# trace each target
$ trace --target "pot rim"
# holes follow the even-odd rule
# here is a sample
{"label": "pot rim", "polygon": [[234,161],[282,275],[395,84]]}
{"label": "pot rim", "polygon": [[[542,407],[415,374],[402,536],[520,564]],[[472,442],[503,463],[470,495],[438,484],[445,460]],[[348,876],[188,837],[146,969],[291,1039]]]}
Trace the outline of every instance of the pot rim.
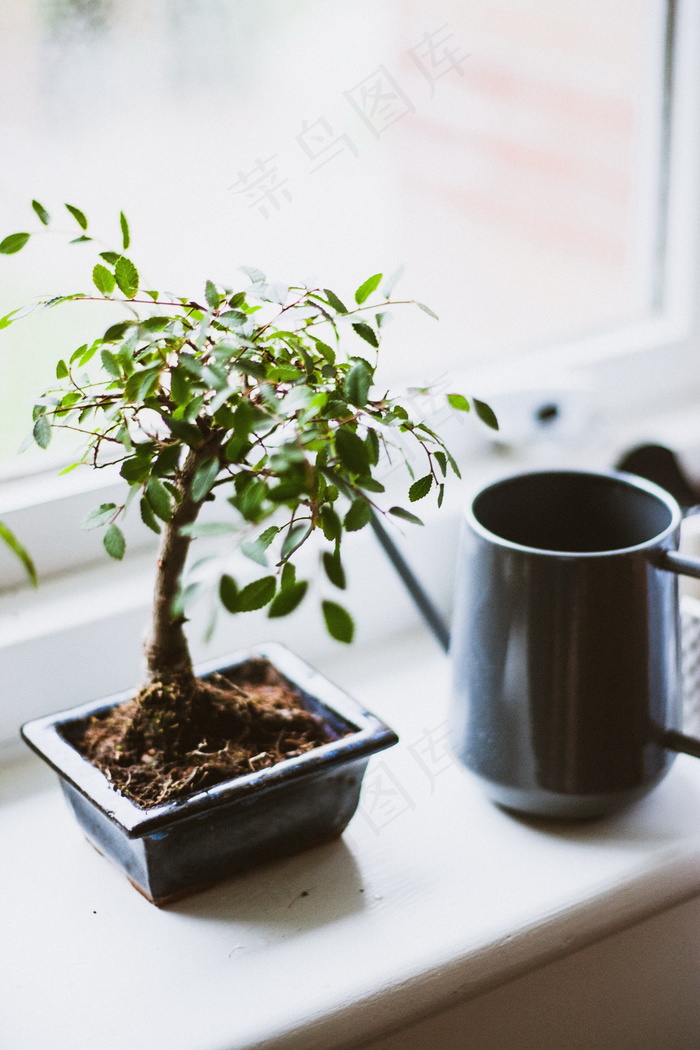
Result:
{"label": "pot rim", "polygon": [[[466,522],[473,532],[493,545],[529,555],[570,560],[589,560],[630,555],[663,547],[679,528],[683,518],[683,514],[675,498],[659,485],[637,475],[621,471],[554,467],[545,469],[523,470],[513,472],[501,477],[482,488],[473,496],[465,510]],[[476,513],[475,505],[481,497],[492,491],[529,477],[550,476],[583,476],[641,491],[653,497],[669,511],[670,517],[669,523],[660,532],[639,543],[624,547],[590,551],[571,551],[529,546],[508,539],[491,530],[481,522]]]}
{"label": "pot rim", "polygon": [[80,754],[60,732],[63,725],[126,701],[134,695],[132,689],[30,721],[20,728],[24,741],[63,778],[95,805],[131,838],[140,838],[197,816],[215,806],[242,801],[252,795],[271,790],[306,776],[317,774],[336,766],[364,758],[397,742],[397,733],[280,643],[271,642],[196,665],[195,673],[201,677],[229,668],[252,658],[265,658],[300,691],[356,728],[355,732],[264,769],[227,780],[185,798],[143,809],[115,789],[100,770]]}

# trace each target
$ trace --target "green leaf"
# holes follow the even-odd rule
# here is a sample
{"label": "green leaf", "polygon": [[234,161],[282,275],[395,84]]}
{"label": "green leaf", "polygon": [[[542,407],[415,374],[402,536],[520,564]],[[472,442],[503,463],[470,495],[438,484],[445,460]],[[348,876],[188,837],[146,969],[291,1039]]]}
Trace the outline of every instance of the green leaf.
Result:
{"label": "green leaf", "polygon": [[179,531],[181,535],[189,536],[193,538],[206,537],[217,537],[225,535],[231,535],[237,531],[236,526],[229,522],[207,522],[205,523],[193,523],[189,525],[182,526]]}
{"label": "green leaf", "polygon": [[46,449],[50,443],[52,435],[52,430],[50,422],[43,413],[37,417],[33,427],[33,436],[35,441],[42,449]]}
{"label": "green leaf", "polygon": [[382,294],[385,299],[389,300],[396,285],[402,277],[406,268],[402,264],[388,277],[382,290]]}
{"label": "green leaf", "polygon": [[103,544],[108,554],[114,559],[119,560],[123,558],[126,548],[126,542],[123,534],[121,530],[115,523],[111,523],[106,530],[103,539]]}
{"label": "green leaf", "polygon": [[332,553],[327,551],[323,553],[322,559],[325,571],[328,578],[338,589],[346,589],[346,577],[338,552]]}
{"label": "green leaf", "polygon": [[357,407],[363,407],[367,404],[368,394],[372,381],[372,372],[362,361],[357,361],[346,375],[344,383],[344,393],[346,397],[351,403]]}
{"label": "green leaf", "polygon": [[226,574],[221,577],[219,585],[219,596],[222,603],[227,610],[231,613],[239,612],[238,599],[239,590],[235,580],[230,575]]}
{"label": "green leaf", "polygon": [[334,509],[328,505],[324,505],[321,509],[320,514],[322,531],[327,540],[334,541],[341,535],[342,527],[340,519],[338,515]]}
{"label": "green leaf", "polygon": [[157,534],[161,534],[161,528],[154,514],[148,501],[145,497],[142,497],[140,501],[140,508],[141,518],[144,524],[150,529]]}
{"label": "green leaf", "polygon": [[282,560],[289,558],[303,543],[311,532],[311,522],[299,522],[290,526],[283,542],[280,556]]}
{"label": "green leaf", "polygon": [[154,512],[159,518],[165,522],[169,522],[172,517],[171,497],[163,482],[158,477],[150,477],[146,485],[146,496],[151,507]]}
{"label": "green leaf", "polygon": [[120,469],[120,475],[131,484],[141,484],[146,480],[150,472],[151,466],[149,462],[135,455],[124,461]]}
{"label": "green leaf", "polygon": [[115,276],[117,284],[124,295],[129,299],[133,298],[138,291],[139,283],[139,274],[134,264],[124,256],[121,255],[115,266]]}
{"label": "green leaf", "polygon": [[130,234],[128,222],[123,212],[120,212],[120,225],[122,237],[123,250],[128,250],[130,243]]}
{"label": "green leaf", "polygon": [[50,216],[47,210],[36,200],[32,200],[31,204],[33,209],[38,217],[41,223],[46,226],[50,223]]}
{"label": "green leaf", "polygon": [[109,251],[104,252],[100,253],[100,257],[104,259],[107,263],[114,266],[118,261],[121,256],[117,253]]}
{"label": "green leaf", "polygon": [[191,397],[190,382],[184,369],[175,368],[171,370],[171,396],[177,405],[183,405],[187,403]]}
{"label": "green leaf", "polygon": [[341,461],[349,470],[358,475],[368,474],[370,465],[368,451],[360,437],[347,427],[341,427],[336,431],[335,438],[336,452]]}
{"label": "green leaf", "polygon": [[296,570],[295,565],[291,562],[286,562],[282,568],[280,582],[280,586],[282,590],[289,588],[296,582]]}
{"label": "green leaf", "polygon": [[371,477],[367,477],[365,478],[358,478],[357,483],[358,487],[363,490],[377,493],[381,493],[385,492],[385,487],[375,479]]}
{"label": "green leaf", "polygon": [[205,287],[205,295],[207,303],[211,310],[216,310],[219,305],[219,295],[214,284],[211,280],[207,280]]}
{"label": "green leaf", "polygon": [[365,440],[365,444],[367,448],[370,462],[373,466],[378,463],[380,450],[379,439],[376,431],[370,428],[367,433]]}
{"label": "green leaf", "polygon": [[348,310],[339,298],[335,294],[331,289],[324,289],[324,293],[329,304],[338,313],[343,314],[347,314]]}
{"label": "green leaf", "polygon": [[440,320],[439,319],[438,315],[434,313],[431,309],[424,304],[417,302],[416,305],[423,311],[436,320]]}
{"label": "green leaf", "polygon": [[334,350],[326,343],[318,339],[314,338],[314,342],[317,349],[326,361],[331,365],[335,364],[336,356]]}
{"label": "green leaf", "polygon": [[65,361],[62,359],[57,362],[55,373],[58,380],[65,378],[69,375],[69,371]]}
{"label": "green leaf", "polygon": [[242,266],[238,268],[247,275],[253,284],[261,284],[265,283],[266,278],[263,272],[253,267]]}
{"label": "green leaf", "polygon": [[171,616],[176,619],[181,619],[184,615],[186,610],[201,590],[201,584],[197,583],[193,583],[183,587],[180,585],[171,606]]}
{"label": "green leaf", "polygon": [[25,548],[10,529],[0,521],[0,538],[11,551],[13,552],[23,565],[32,585],[35,587],[39,584],[36,569],[32,559]]}
{"label": "green leaf", "polygon": [[499,430],[499,425],[495,414],[488,404],[479,400],[474,398],[474,405],[477,415],[486,425],[495,430]]}
{"label": "green leaf", "polygon": [[353,322],[352,327],[358,335],[375,348],[378,348],[379,342],[377,335],[373,329],[366,322]]}
{"label": "green leaf", "polygon": [[276,580],[274,576],[267,576],[249,584],[240,591],[238,595],[238,607],[239,611],[252,611],[263,607],[273,599],[276,589]]}
{"label": "green leaf", "polygon": [[362,305],[367,299],[378,287],[384,275],[379,273],[370,277],[359,287],[355,293],[355,300],[358,305]]}
{"label": "green leaf", "polygon": [[115,379],[121,379],[121,371],[118,360],[115,354],[106,349],[102,349],[100,356],[103,368],[107,373]]}
{"label": "green leaf", "polygon": [[121,339],[129,328],[133,326],[135,322],[129,321],[122,322],[119,322],[109,327],[105,332],[102,338],[104,342],[115,342]]}
{"label": "green leaf", "polygon": [[15,315],[19,313],[19,309],[15,309],[6,315],[0,318],[0,330],[9,327],[13,322],[13,317],[16,321]]}
{"label": "green leaf", "polygon": [[359,498],[353,501],[344,519],[344,527],[346,531],[350,532],[359,530],[366,526],[371,519],[371,507],[365,499]]}
{"label": "green leaf", "polygon": [[162,418],[175,437],[183,441],[191,447],[197,447],[202,444],[202,434],[199,429],[195,424],[163,415]]}
{"label": "green leaf", "polygon": [[326,600],[322,602],[322,609],[325,622],[328,632],[334,639],[347,644],[351,643],[354,635],[354,624],[352,619],[348,612],[341,606],[333,602]]}
{"label": "green leaf", "polygon": [[440,483],[439,487],[437,504],[439,509],[441,507],[444,499],[445,485]]}
{"label": "green leaf", "polygon": [[459,470],[458,466],[455,460],[446,448],[445,451],[448,461],[452,469],[458,478],[461,479],[461,474]]}
{"label": "green leaf", "polygon": [[447,472],[447,460],[444,452],[440,451],[435,451],[433,454],[440,466],[443,476],[446,476]]}
{"label": "green leaf", "polygon": [[268,562],[265,552],[265,547],[257,540],[241,542],[240,549],[242,553],[251,560],[267,568]]}
{"label": "green leaf", "polygon": [[265,550],[269,547],[275,537],[280,530],[277,526],[270,526],[261,533],[256,542]]}
{"label": "green leaf", "polygon": [[433,483],[433,477],[431,473],[414,482],[409,489],[409,500],[412,502],[418,501],[428,495]]}
{"label": "green leaf", "polygon": [[220,466],[218,459],[214,458],[209,458],[202,463],[198,468],[193,479],[191,489],[191,495],[195,502],[201,502],[207,495],[210,491],[215,480],[219,472]]}
{"label": "green leaf", "polygon": [[76,220],[81,229],[86,230],[88,226],[88,220],[82,211],[73,205],[65,204],[65,207]]}
{"label": "green leaf", "polygon": [[30,238],[30,233],[17,233],[6,236],[0,243],[0,253],[8,255],[19,252],[26,244]]}
{"label": "green leaf", "polygon": [[463,395],[455,393],[447,394],[447,400],[451,407],[459,411],[468,412],[470,411],[470,403]]}
{"label": "green leaf", "polygon": [[296,609],[303,599],[308,589],[308,585],[307,581],[298,581],[282,589],[273,600],[268,613],[268,618],[282,617],[288,615]]}
{"label": "green leaf", "polygon": [[85,530],[90,530],[107,524],[117,510],[117,506],[112,502],[102,504],[88,513],[81,523],[81,528]]}
{"label": "green leaf", "polygon": [[389,513],[401,519],[417,525],[423,525],[422,520],[418,517],[410,512],[400,507],[396,506],[389,509]]}
{"label": "green leaf", "polygon": [[93,282],[103,296],[108,296],[114,291],[115,283],[115,276],[105,267],[100,264],[96,264],[93,270],[92,276]]}

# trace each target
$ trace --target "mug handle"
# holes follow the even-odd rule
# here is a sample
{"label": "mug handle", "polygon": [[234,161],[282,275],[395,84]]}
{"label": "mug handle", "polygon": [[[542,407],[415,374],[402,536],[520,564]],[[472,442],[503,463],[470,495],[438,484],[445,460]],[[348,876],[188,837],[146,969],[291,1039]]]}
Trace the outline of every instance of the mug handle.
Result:
{"label": "mug handle", "polygon": [[[670,550],[660,550],[654,560],[656,567],[678,574],[700,579],[700,559],[689,557]],[[700,759],[700,740],[675,730],[661,730],[657,738],[660,744],[668,749],[687,754]]]}

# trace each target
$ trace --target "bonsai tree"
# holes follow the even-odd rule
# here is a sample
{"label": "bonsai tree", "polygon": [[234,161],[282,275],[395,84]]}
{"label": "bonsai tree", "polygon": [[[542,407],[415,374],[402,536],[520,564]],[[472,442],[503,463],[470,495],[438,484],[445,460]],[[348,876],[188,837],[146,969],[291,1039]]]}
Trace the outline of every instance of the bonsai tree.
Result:
{"label": "bonsai tree", "polygon": [[[204,535],[235,534],[242,552],[260,568],[260,576],[242,586],[226,571],[218,580],[219,601],[232,615],[266,607],[270,618],[290,615],[306,597],[309,581],[297,577],[295,555],[315,532],[323,536],[322,566],[329,581],[340,592],[346,585],[342,556],[344,536],[364,528],[376,512],[420,526],[420,517],[404,506],[381,509],[377,501],[385,489],[376,476],[383,452],[391,453],[395,435],[408,435],[424,456],[425,472],[410,481],[409,505],[433,495],[441,505],[447,473],[460,471],[440,437],[373,381],[386,309],[398,303],[378,272],[359,285],[351,302],[326,288],[270,283],[260,271],[244,267],[242,286],[226,287],[207,280],[202,297],[178,296],[143,287],[137,267],[128,255],[131,232],[122,213],[120,250],[101,250],[92,273],[93,289],[40,301],[39,306],[52,309],[67,301],[94,300],[124,304],[124,318],[56,364],[56,381],[34,405],[32,440],[46,449],[55,430],[69,429],[84,438],[83,455],[67,468],[117,466],[125,484],[125,500],[100,504],[83,522],[85,528],[102,528],[106,553],[122,560],[126,546],[121,520],[136,506],[145,525],[160,536],[151,625],[146,646],[147,678],[123,722],[112,756],[115,761],[136,737],[139,751],[159,755],[173,749],[196,750],[202,736],[192,723],[223,702],[224,685],[195,677],[184,627],[199,585],[185,580],[186,560],[193,540]],[[339,642],[351,642],[355,624],[340,602],[324,600],[321,607],[327,630]],[[245,693],[227,708],[227,738],[251,719],[249,696]],[[457,411],[474,410],[488,425],[498,426],[486,404],[450,393],[448,400]],[[77,226],[73,244],[93,241],[85,214],[73,205],[65,205]],[[1,254],[20,252],[31,236],[23,231],[0,241]],[[216,497],[217,521],[199,521],[201,510]],[[51,220],[46,208],[34,200],[34,213],[45,227]],[[14,323],[20,310],[0,318],[0,328]]]}

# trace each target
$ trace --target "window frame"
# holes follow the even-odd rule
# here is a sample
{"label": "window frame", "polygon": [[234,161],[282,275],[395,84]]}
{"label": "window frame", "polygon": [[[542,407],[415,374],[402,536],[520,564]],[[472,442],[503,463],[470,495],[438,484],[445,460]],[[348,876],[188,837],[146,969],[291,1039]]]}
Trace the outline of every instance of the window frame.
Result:
{"label": "window frame", "polygon": [[[659,272],[662,276],[658,307],[648,318],[534,350],[513,360],[501,359],[496,367],[478,366],[450,380],[488,396],[489,389],[507,373],[516,377],[527,375],[527,387],[545,386],[553,372],[584,375],[593,392],[599,416],[608,433],[616,420],[625,420],[670,398],[685,406],[700,397],[700,373],[695,362],[700,343],[700,313],[696,305],[700,270],[700,11],[690,0],[667,0],[667,43],[664,81],[662,140],[667,150],[660,194]],[[54,469],[0,481],[0,518],[32,552],[42,579],[73,571],[103,558],[98,535],[79,531],[80,520],[96,503],[111,500],[121,486],[115,471],[83,471],[58,479]],[[26,585],[23,569],[8,552],[0,548],[0,593]],[[136,521],[127,523],[128,558],[155,548],[155,538]],[[488,443],[465,430],[454,453],[488,457],[492,450]]]}

